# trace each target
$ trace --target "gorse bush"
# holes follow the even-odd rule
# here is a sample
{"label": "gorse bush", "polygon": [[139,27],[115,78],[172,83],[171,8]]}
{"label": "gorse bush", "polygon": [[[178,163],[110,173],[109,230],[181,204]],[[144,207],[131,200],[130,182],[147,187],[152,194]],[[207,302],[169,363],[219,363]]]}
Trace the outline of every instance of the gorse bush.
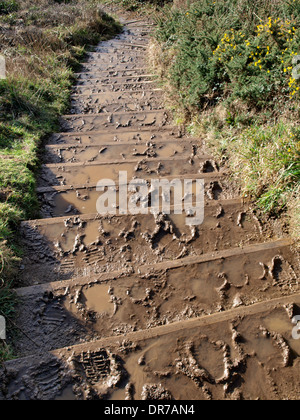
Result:
{"label": "gorse bush", "polygon": [[254,197],[259,208],[275,217],[287,211],[292,218],[291,225],[299,241],[300,221],[298,196],[300,188],[300,138],[299,134],[300,64],[300,0],[238,0],[196,1],[176,0],[172,8],[166,6],[156,19],[157,28],[151,51],[153,69],[162,75],[172,109],[177,112],[177,121],[185,124],[192,133],[205,136],[207,142],[224,163],[230,165],[241,186],[242,194]]}
{"label": "gorse bush", "polygon": [[293,78],[293,71],[300,41],[300,6],[298,0],[291,2],[275,2],[271,0],[246,1],[232,0],[211,2],[207,0],[196,2],[187,10],[168,10],[164,17],[158,19],[157,39],[165,49],[173,55],[172,64],[169,70],[172,85],[178,94],[183,105],[189,108],[203,109],[210,105],[214,106],[225,99],[230,102],[239,99],[254,108],[275,108],[292,97],[299,99],[300,81]]}

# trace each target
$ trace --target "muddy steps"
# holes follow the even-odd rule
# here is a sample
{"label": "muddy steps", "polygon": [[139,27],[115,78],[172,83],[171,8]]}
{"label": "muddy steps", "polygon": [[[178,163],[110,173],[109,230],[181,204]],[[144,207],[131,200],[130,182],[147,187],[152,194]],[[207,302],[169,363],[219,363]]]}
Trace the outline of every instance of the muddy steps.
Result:
{"label": "muddy steps", "polygon": [[113,92],[109,92],[97,94],[85,95],[73,95],[71,99],[71,107],[70,114],[99,114],[104,113],[108,114],[137,112],[146,111],[158,111],[163,109],[161,91],[157,90],[154,91],[144,90],[135,92],[129,91]]}
{"label": "muddy steps", "polygon": [[[91,183],[85,185],[79,184],[38,188],[37,192],[41,205],[41,211],[40,213],[43,218],[68,216],[74,215],[89,214],[96,212],[100,201],[104,193],[103,188],[95,184]],[[177,189],[181,196],[176,198],[176,208],[181,211],[185,210],[188,215],[191,201],[196,202],[196,186],[195,181],[199,181],[207,197],[207,202],[236,198],[236,195],[231,190],[226,188],[226,179],[223,174],[216,173],[214,174],[204,174],[177,176],[176,183],[181,182]],[[152,188],[156,188],[157,183],[162,180],[156,178],[153,185],[151,179],[146,177],[140,180],[135,178],[124,183],[121,177],[111,189],[115,197],[111,196],[112,203],[105,213],[114,214],[118,214],[121,200],[126,194],[127,200],[127,206],[133,214],[139,213],[150,213],[152,200],[156,200],[158,196],[149,192]],[[169,208],[174,209],[171,204],[175,199],[173,189],[170,194],[166,192],[162,200],[161,207],[157,210],[169,214]],[[171,184],[173,181],[173,177],[162,177],[163,185]],[[141,181],[144,192],[137,195],[137,190],[141,185]],[[186,197],[187,202],[184,204],[181,197]],[[192,193],[185,193],[188,188]],[[201,201],[196,204],[201,206]],[[115,182],[109,179],[109,183]],[[122,171],[119,176],[122,177]]]}
{"label": "muddy steps", "polygon": [[151,77],[155,78],[155,75],[149,73],[147,67],[133,70],[120,70],[102,71],[98,73],[96,72],[88,73],[90,72],[80,72],[75,74],[76,79],[80,82],[85,81],[99,81],[103,83],[109,79],[121,81],[125,79],[126,82],[133,78],[140,78]]}
{"label": "muddy steps", "polygon": [[[211,165],[208,174],[223,174],[215,169],[214,171],[213,161],[209,155],[202,158],[194,158],[192,164],[189,157],[177,157],[160,159],[156,158],[118,160],[104,161],[100,162],[96,161],[86,163],[78,162],[51,164],[43,165],[40,174],[39,186],[42,187],[74,185],[92,186],[97,184],[100,180],[105,179],[111,180],[114,182],[119,182],[119,173],[126,171],[128,181],[137,178],[146,180],[149,179],[155,179],[171,177],[183,179],[183,175],[188,179],[194,175],[195,179],[206,173],[202,168],[206,165]],[[174,167],[174,163],[178,165]]]}
{"label": "muddy steps", "polygon": [[288,339],[291,319],[294,314],[299,312],[300,298],[299,293],[266,302],[253,304],[247,307],[236,308],[223,312],[156,327],[145,331],[128,332],[126,335],[103,338],[99,340],[41,353],[11,362],[5,363],[5,371],[0,372],[2,386],[0,390],[0,399],[10,400],[99,399],[159,399],[161,393],[177,400],[238,399],[297,399],[298,393],[289,389],[296,390],[295,372],[299,372],[299,364],[296,355],[300,353],[299,343],[293,343]]}
{"label": "muddy steps", "polygon": [[48,145],[45,146],[45,155],[43,159],[43,163],[76,163],[80,162],[85,163],[91,162],[115,161],[118,156],[124,160],[136,158],[157,158],[161,159],[179,156],[190,156],[196,152],[198,157],[204,154],[200,146],[196,145],[194,140],[178,141],[174,142],[174,137],[170,140],[165,139],[161,142],[154,138],[150,140],[152,136],[149,134],[149,141],[129,141],[125,143],[120,141],[108,142],[102,142],[98,141],[98,144],[89,144],[84,145],[79,143]]}
{"label": "muddy steps", "polygon": [[[291,337],[292,317],[298,314],[300,302],[298,280],[300,276],[299,256],[293,252],[288,239],[279,239],[264,228],[250,208],[249,203],[237,198],[225,176],[199,143],[182,136],[180,130],[169,125],[166,112],[160,111],[161,91],[136,79],[144,67],[145,48],[150,28],[136,21],[117,40],[102,44],[90,55],[81,72],[80,85],[72,98],[73,111],[84,114],[66,116],[62,121],[65,132],[54,134],[50,140],[38,192],[46,219],[24,222],[22,228],[25,253],[20,274],[20,287],[17,291],[20,300],[18,324],[22,338],[15,346],[19,356],[31,356],[7,363],[1,373],[0,399],[158,399],[166,396],[181,399],[293,398],[297,396],[300,348]],[[95,212],[98,195],[96,184],[104,175],[117,181],[120,168],[149,181],[151,177],[204,179],[206,196],[204,224],[196,227],[187,226],[188,214],[177,215],[173,205],[171,214],[98,216]],[[128,111],[125,105],[142,108]],[[129,74],[135,82],[126,81]]]}
{"label": "muddy steps", "polygon": [[187,226],[188,218],[187,214],[174,214],[174,208],[170,209],[172,214],[168,216],[147,214],[106,216],[102,217],[96,214],[86,214],[74,216],[69,214],[62,217],[26,222],[22,223],[22,231],[25,253],[22,265],[22,281],[28,285],[38,283],[51,282],[99,272],[114,271],[136,265],[147,265],[164,261],[179,259],[187,255],[199,255],[206,253],[237,246],[263,242],[264,238],[262,227],[254,216],[240,200],[216,200],[208,203],[205,207],[205,219],[203,225],[196,227]]}
{"label": "muddy steps", "polygon": [[130,82],[126,83],[106,84],[99,84],[92,86],[75,86],[72,91],[74,96],[77,95],[85,95],[98,94],[110,92],[123,92],[132,91],[130,92],[139,91],[146,91],[153,90],[156,82],[150,81],[145,81],[143,82],[134,82],[136,83]]}
{"label": "muddy steps", "polygon": [[[19,301],[19,313],[17,324],[25,336],[18,351],[21,356],[30,355],[37,351],[49,351],[76,344],[80,341],[89,341],[114,335],[119,336],[135,331],[142,331],[174,323],[247,306],[298,292],[298,272],[293,268],[297,266],[297,259],[289,251],[290,241],[280,240],[273,242],[251,245],[187,257],[176,260],[169,259],[166,263],[158,262],[148,265],[126,265],[118,271],[92,274],[67,280],[37,285],[17,290]],[[64,335],[57,335],[57,329],[64,329]]]}
{"label": "muddy steps", "polygon": [[85,132],[69,132],[55,133],[49,137],[48,145],[52,146],[56,146],[72,144],[85,145],[99,145],[109,143],[118,143],[123,144],[127,142],[145,143],[153,141],[162,143],[165,141],[172,141],[175,143],[184,136],[179,128],[174,129],[174,128],[164,126],[159,128],[154,127],[140,128],[136,131],[130,127],[122,127],[122,130],[115,129],[98,131]]}
{"label": "muddy steps", "polygon": [[77,132],[80,131],[89,132],[94,130],[99,131],[107,129],[113,129],[117,130],[123,128],[129,127],[134,130],[140,128],[155,127],[159,128],[168,125],[169,117],[168,113],[163,110],[152,110],[154,111],[140,112],[136,112],[105,114],[90,114],[68,115],[61,118],[61,123],[62,131],[67,132],[73,131]]}
{"label": "muddy steps", "polygon": [[136,93],[128,92],[118,93],[111,98],[111,93],[105,98],[98,95],[91,95],[72,97],[70,113],[73,114],[106,114],[107,116],[110,114],[114,114],[118,112],[127,113],[154,111],[161,111],[163,108],[161,99],[158,94],[160,92],[145,91]]}

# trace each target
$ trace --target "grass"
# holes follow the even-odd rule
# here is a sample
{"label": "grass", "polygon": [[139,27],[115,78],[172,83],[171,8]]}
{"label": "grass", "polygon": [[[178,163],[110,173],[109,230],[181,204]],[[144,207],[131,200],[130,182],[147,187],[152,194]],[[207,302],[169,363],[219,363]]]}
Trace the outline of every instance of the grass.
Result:
{"label": "grass", "polygon": [[[18,239],[18,227],[21,220],[39,217],[39,208],[36,192],[36,173],[39,167],[39,155],[44,138],[49,134],[59,129],[59,116],[68,112],[70,93],[74,78],[74,72],[79,69],[81,61],[90,45],[96,44],[102,39],[108,39],[120,32],[121,26],[100,10],[96,0],[10,0],[0,2],[0,54],[6,57],[7,78],[0,81],[0,314],[10,318],[14,316],[15,300],[12,290],[13,282],[22,254]],[[11,357],[10,349],[4,344],[0,348],[0,361]]]}
{"label": "grass", "polygon": [[258,208],[271,217],[288,219],[291,233],[299,244],[300,240],[299,228],[300,144],[299,116],[300,82],[296,66],[299,61],[300,48],[300,0],[275,1],[271,0],[246,0],[188,1],[174,1],[173,7],[166,7],[156,16],[157,30],[150,50],[152,67],[162,79],[168,98],[169,107],[173,110],[178,123],[185,124],[191,133],[204,138],[223,164],[231,167],[233,176],[239,181],[243,195],[254,199]]}

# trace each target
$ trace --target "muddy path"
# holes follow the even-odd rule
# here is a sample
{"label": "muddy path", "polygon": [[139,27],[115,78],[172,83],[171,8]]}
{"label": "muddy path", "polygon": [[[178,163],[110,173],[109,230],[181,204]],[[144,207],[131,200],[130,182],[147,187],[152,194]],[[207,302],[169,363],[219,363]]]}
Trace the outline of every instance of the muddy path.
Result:
{"label": "muddy path", "polygon": [[[19,359],[6,363],[0,373],[0,400],[119,399],[135,400],[176,399],[299,399],[300,340],[295,340],[293,318],[300,315],[299,256],[292,248],[291,241],[262,223],[251,209],[251,204],[241,199],[225,171],[220,169],[201,139],[190,138],[173,125],[171,117],[163,107],[163,93],[147,66],[147,46],[153,26],[146,21],[126,22],[123,33],[114,40],[103,42],[87,56],[73,89],[70,114],[61,119],[61,132],[52,135],[46,148],[38,189],[41,206],[41,219],[23,222],[21,232],[25,250],[16,291],[19,300],[17,324],[20,332],[14,347]],[[130,180],[143,179],[148,186],[152,180],[203,180],[205,218],[202,224],[190,227],[188,209],[179,214],[173,191],[169,197],[171,213],[98,215],[99,179],[109,179],[117,185],[120,172],[126,172],[129,180],[116,187],[116,210],[120,209],[121,200]],[[132,188],[125,200],[130,207],[137,191]],[[140,203],[147,203],[148,196],[140,195]],[[196,192],[191,185],[190,196],[196,200]]]}

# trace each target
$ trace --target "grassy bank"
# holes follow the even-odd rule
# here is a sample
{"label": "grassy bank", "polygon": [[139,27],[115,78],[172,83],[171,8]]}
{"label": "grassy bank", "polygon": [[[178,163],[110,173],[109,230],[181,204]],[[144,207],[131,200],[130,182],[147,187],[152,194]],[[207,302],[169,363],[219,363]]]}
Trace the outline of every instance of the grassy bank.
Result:
{"label": "grassy bank", "polygon": [[158,26],[151,50],[152,67],[159,71],[169,98],[169,106],[174,112],[178,122],[187,125],[189,131],[204,138],[223,163],[230,166],[233,174],[240,184],[243,195],[252,197],[262,211],[273,217],[289,218],[290,232],[298,242],[300,238],[299,188],[300,184],[300,135],[299,122],[300,72],[297,66],[300,60],[300,1],[249,0],[185,1],[174,1],[173,6],[164,8],[156,18]]}
{"label": "grassy bank", "polygon": [[[0,80],[0,315],[12,317],[14,309],[14,301],[11,289],[16,268],[22,253],[17,236],[19,222],[24,219],[38,217],[38,203],[36,193],[36,171],[39,165],[38,157],[43,139],[50,133],[59,129],[57,118],[68,110],[70,91],[74,78],[74,71],[79,68],[79,64],[88,46],[111,37],[120,31],[120,27],[112,18],[100,11],[97,0],[10,0],[4,1],[0,0],[0,53],[6,58],[7,80]],[[0,360],[10,355],[8,348],[0,348]]]}

